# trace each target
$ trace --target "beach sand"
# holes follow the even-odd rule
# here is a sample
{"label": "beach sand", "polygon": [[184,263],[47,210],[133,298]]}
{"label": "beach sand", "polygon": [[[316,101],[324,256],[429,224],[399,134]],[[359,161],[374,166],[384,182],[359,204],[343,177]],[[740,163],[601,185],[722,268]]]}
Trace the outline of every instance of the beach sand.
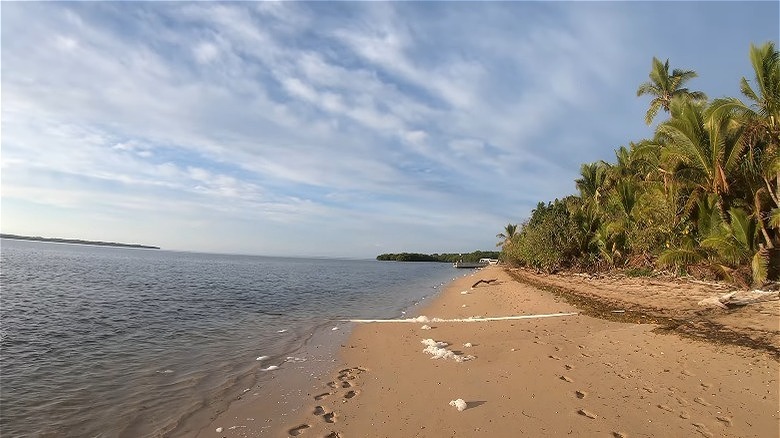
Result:
{"label": "beach sand", "polygon": [[[260,429],[257,424],[216,433],[214,428],[204,429],[200,436],[248,437],[253,436],[352,437],[435,437],[602,436],[613,437],[668,436],[775,437],[780,435],[779,364],[770,344],[777,341],[779,302],[774,301],[737,311],[706,311],[717,321],[741,320],[736,313],[745,310],[747,319],[769,324],[754,335],[771,348],[756,348],[698,340],[676,332],[656,330],[659,325],[612,321],[583,314],[548,318],[484,322],[359,323],[341,350],[340,366],[306,383],[300,410]],[[491,267],[455,280],[420,313],[430,318],[460,318],[583,312],[557,295],[520,282],[501,267]],[[625,318],[652,321],[656,317],[634,312],[649,301],[626,302],[619,297],[604,299]],[[433,359],[423,351],[425,339],[446,342],[453,355],[475,357],[462,363],[450,358]],[[702,317],[702,311],[687,303],[667,311],[682,318]],[[264,410],[262,404],[243,404],[247,415]],[[585,287],[567,279],[556,278],[562,286]],[[460,399],[466,403],[462,412],[449,402]],[[478,279],[494,279],[498,281],[471,287]],[[236,418],[229,409],[221,419]]]}

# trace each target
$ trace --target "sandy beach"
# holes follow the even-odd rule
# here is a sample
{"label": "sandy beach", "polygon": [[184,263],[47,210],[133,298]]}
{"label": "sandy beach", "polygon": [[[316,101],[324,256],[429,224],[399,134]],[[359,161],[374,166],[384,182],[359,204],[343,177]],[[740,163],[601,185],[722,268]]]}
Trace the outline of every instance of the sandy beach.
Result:
{"label": "sandy beach", "polygon": [[[295,403],[301,403],[294,413],[274,420],[273,407],[255,400],[233,405],[199,434],[205,437],[294,436],[328,437],[581,436],[642,437],[659,436],[776,437],[780,432],[777,348],[780,301],[765,302],[733,311],[696,309],[695,297],[674,301],[670,292],[666,303],[656,300],[656,315],[640,312],[652,310],[648,300],[603,298],[606,314],[658,324],[639,324],[593,317],[594,311],[570,304],[558,295],[517,281],[518,275],[495,266],[456,279],[418,313],[430,318],[430,322],[359,324],[344,345],[334,367],[289,383],[297,385]],[[724,322],[748,320],[760,326],[751,336],[759,341],[751,347],[739,345],[746,338],[738,336],[726,343],[694,339],[695,334],[658,329],[661,319],[671,316],[699,321],[709,328]],[[478,322],[443,322],[432,318],[449,319],[551,314],[577,313],[569,316]],[[584,288],[598,294],[598,287],[556,276],[559,287]],[[641,283],[657,280],[624,280],[624,290],[642,290]],[[716,294],[719,290],[703,285],[701,295]],[[644,287],[669,290],[669,283]],[[262,416],[271,418],[263,422],[243,420]],[[497,281],[471,286],[480,279]]]}

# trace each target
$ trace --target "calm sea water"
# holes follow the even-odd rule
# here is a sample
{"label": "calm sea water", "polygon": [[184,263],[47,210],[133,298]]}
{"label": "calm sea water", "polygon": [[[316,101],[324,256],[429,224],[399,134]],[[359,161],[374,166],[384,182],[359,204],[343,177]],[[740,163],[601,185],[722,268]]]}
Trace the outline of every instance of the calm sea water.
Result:
{"label": "calm sea water", "polygon": [[312,332],[342,318],[392,318],[421,299],[436,292],[435,287],[456,275],[449,264],[278,258],[185,253],[3,240],[0,249],[0,433],[3,437],[42,436],[152,436],[188,414],[199,401],[206,400],[238,378],[257,372],[263,364],[254,358],[269,355],[268,365],[296,352]]}

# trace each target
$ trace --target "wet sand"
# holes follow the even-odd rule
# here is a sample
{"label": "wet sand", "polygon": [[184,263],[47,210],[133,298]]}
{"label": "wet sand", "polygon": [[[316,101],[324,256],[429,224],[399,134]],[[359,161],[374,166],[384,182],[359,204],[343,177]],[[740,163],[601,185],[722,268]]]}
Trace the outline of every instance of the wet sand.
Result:
{"label": "wet sand", "polygon": [[[656,331],[657,325],[614,321],[589,316],[557,295],[521,283],[501,268],[491,267],[453,281],[437,298],[419,312],[430,318],[494,317],[579,312],[575,315],[548,318],[481,322],[360,323],[341,349],[340,365],[306,382],[299,409],[262,429],[253,426],[231,429],[206,429],[198,436],[241,437],[256,436],[349,437],[556,436],[560,435],[621,437],[662,436],[774,437],[780,434],[777,357],[770,350],[698,340],[669,331]],[[757,312],[771,319],[766,338],[776,339],[778,327],[770,324],[780,305],[776,300],[745,311],[749,319]],[[433,359],[422,342],[427,339],[447,343],[448,358]],[[263,411],[263,404],[244,404],[250,414]],[[462,398],[466,408],[460,411],[449,403]],[[478,279],[498,279],[494,282],[471,287]],[[730,312],[722,318],[739,320],[738,312]],[[626,303],[618,300],[615,309],[626,308]],[[233,406],[221,418],[230,419]],[[679,318],[686,317],[681,305]]]}

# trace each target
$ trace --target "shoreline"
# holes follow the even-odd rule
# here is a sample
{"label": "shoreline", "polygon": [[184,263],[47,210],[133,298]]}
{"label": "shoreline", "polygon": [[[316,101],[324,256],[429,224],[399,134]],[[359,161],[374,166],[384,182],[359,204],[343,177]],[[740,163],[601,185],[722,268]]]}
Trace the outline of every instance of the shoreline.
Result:
{"label": "shoreline", "polygon": [[[233,405],[196,436],[201,437],[239,437],[288,436],[340,438],[368,436],[395,438],[439,436],[488,436],[495,437],[572,435],[577,436],[776,436],[780,430],[777,357],[770,351],[686,336],[661,328],[667,322],[659,312],[641,313],[639,303],[599,296],[597,290],[590,299],[604,307],[599,318],[585,303],[532,286],[501,266],[460,274],[406,317],[425,315],[429,318],[407,323],[356,323],[335,357],[308,375],[276,379],[272,389],[285,397],[287,411],[283,413],[269,400],[247,400],[240,411]],[[619,294],[639,286],[650,297],[659,295],[654,286],[678,296],[680,284],[619,279],[612,284]],[[750,323],[771,321],[780,311],[780,303],[773,301],[746,310],[744,316]],[[706,315],[707,311],[690,308],[690,301],[715,290],[704,288],[683,299],[678,308],[667,309],[668,316]],[[447,343],[441,359],[433,359],[423,351],[423,340]],[[594,287],[593,281],[578,283],[564,276],[548,287]],[[262,413],[265,422],[240,425],[241,414]],[[502,320],[506,316],[547,315],[577,313],[560,317]],[[715,312],[710,316],[721,323],[741,312]],[[472,286],[479,279],[497,279],[495,283]],[[462,412],[449,404],[462,398]],[[432,319],[467,319],[458,323]],[[474,317],[497,320],[473,321]],[[666,296],[665,305],[675,304]]]}
{"label": "shoreline", "polygon": [[131,249],[151,249],[158,250],[162,248],[155,246],[131,243],[127,243],[100,241],[96,241],[80,239],[64,238],[53,238],[37,236],[27,236],[11,234],[4,234],[0,233],[0,239],[7,239],[12,240],[62,244],[79,245],[103,247],[109,247]]}
{"label": "shoreline", "polygon": [[[314,408],[310,400],[330,389],[328,383],[338,384],[332,376],[338,374],[341,352],[346,346],[357,324],[344,319],[326,322],[314,328],[302,346],[292,352],[293,356],[306,360],[292,363],[283,362],[278,369],[266,372],[258,371],[244,378],[255,381],[244,388],[232,384],[230,391],[224,392],[219,398],[209,401],[184,418],[165,436],[169,438],[199,437],[245,437],[290,436],[291,422],[303,413]],[[441,283],[433,286],[433,292],[421,296],[404,309],[399,309],[400,317],[417,312],[440,294],[448,282]],[[263,367],[273,364],[264,362]]]}
{"label": "shoreline", "polygon": [[[778,362],[770,353],[734,345],[717,344],[656,331],[657,324],[637,324],[593,318],[560,297],[519,282],[501,268],[489,268],[452,282],[419,312],[430,317],[459,318],[579,312],[576,316],[556,318],[462,323],[433,322],[413,324],[364,324],[356,327],[341,354],[341,362],[332,381],[350,384],[347,388],[324,389],[328,397],[307,402],[303,414],[279,436],[330,437],[382,436],[390,438],[416,436],[489,436],[493,437],[574,435],[581,436],[776,436],[780,428],[778,405]],[[445,342],[454,356],[476,356],[471,360],[433,359],[422,351],[424,339]],[[498,278],[498,283],[470,288],[475,279]],[[465,409],[461,412],[449,403],[462,398]],[[777,301],[766,305],[776,311]]]}
{"label": "shoreline", "polygon": [[[213,401],[208,401],[184,418],[165,436],[169,438],[231,436],[271,436],[278,430],[285,429],[280,424],[295,416],[313,389],[318,387],[334,367],[339,349],[351,332],[350,323],[334,321],[316,326],[300,347],[290,352],[292,356],[282,357],[275,361],[269,359],[261,361],[262,365],[242,379],[245,385],[235,384]],[[247,429],[258,435],[245,435]],[[261,368],[278,367],[267,371]]]}

